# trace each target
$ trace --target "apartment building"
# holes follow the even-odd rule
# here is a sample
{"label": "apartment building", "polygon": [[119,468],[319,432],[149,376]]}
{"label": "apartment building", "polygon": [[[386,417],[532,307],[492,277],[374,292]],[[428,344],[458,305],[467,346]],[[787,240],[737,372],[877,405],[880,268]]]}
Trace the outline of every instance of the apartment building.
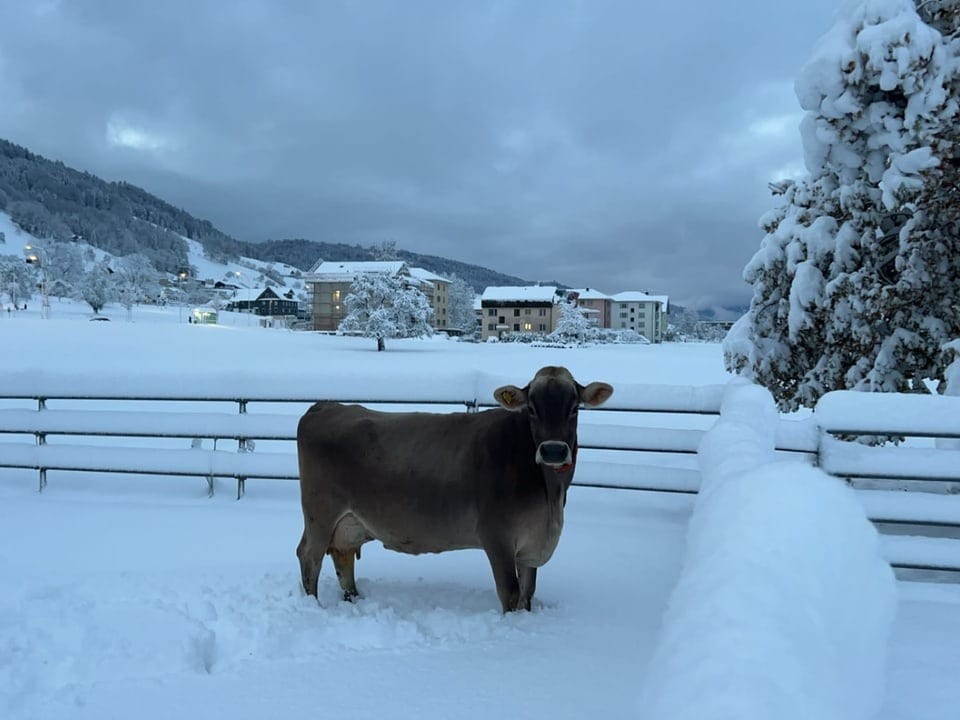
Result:
{"label": "apartment building", "polygon": [[523,333],[548,334],[554,330],[559,316],[558,304],[566,297],[566,292],[554,286],[499,286],[486,288],[480,298],[481,326],[481,339],[485,341],[492,337],[500,339],[512,333]]}
{"label": "apartment building", "polygon": [[571,295],[576,297],[577,305],[583,309],[589,321],[597,328],[610,328],[612,298],[606,294],[591,288],[569,290]]}
{"label": "apartment building", "polygon": [[626,329],[634,330],[654,343],[662,342],[667,326],[668,304],[668,297],[650,295],[645,292],[635,291],[629,291],[616,294],[611,296],[611,309],[610,328],[619,330]]}
{"label": "apartment building", "polygon": [[411,277],[419,281],[421,290],[427,298],[434,312],[434,330],[445,331],[449,328],[449,296],[450,280],[422,268],[414,267],[409,269]]}
{"label": "apartment building", "polygon": [[342,300],[350,293],[352,284],[358,275],[364,273],[380,273],[403,278],[406,285],[417,287],[427,298],[434,312],[434,328],[442,331],[448,327],[449,313],[449,280],[421,268],[410,268],[404,261],[356,261],[350,262],[318,261],[304,277],[312,313],[312,329],[323,331],[336,331],[346,314]]}

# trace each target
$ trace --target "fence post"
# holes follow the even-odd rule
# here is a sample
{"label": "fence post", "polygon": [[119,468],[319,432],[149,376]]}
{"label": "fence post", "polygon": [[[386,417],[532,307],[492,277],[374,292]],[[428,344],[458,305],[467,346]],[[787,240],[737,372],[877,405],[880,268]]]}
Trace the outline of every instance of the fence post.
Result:
{"label": "fence post", "polygon": [[[38,492],[42,492],[47,485],[46,468],[41,466],[39,469],[39,483]],[[36,442],[38,447],[45,445],[45,434],[40,432],[36,433]]]}

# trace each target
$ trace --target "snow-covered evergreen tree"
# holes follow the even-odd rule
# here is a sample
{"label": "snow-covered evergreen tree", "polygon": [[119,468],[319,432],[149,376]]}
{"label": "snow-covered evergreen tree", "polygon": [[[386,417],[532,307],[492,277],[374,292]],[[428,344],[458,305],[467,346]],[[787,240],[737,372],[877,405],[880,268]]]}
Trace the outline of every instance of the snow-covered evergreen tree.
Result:
{"label": "snow-covered evergreen tree", "polygon": [[750,310],[730,335],[724,351],[727,367],[769,387],[783,410],[812,405],[828,390],[847,388],[872,391],[925,391],[924,378],[943,378],[942,343],[960,335],[960,238],[957,187],[960,152],[957,115],[960,84],[960,41],[956,33],[960,0],[864,0],[848,4],[832,30],[823,38],[796,83],[798,98],[807,113],[800,127],[809,177],[772,187],[783,201],[760,221],[766,235],[759,250],[745,268],[744,277],[754,290]]}
{"label": "snow-covered evergreen tree", "polygon": [[571,300],[560,303],[557,325],[553,332],[547,338],[560,342],[573,342],[581,344],[597,336],[597,329],[592,325],[581,307]]}
{"label": "snow-covered evergreen tree", "polygon": [[81,297],[93,310],[96,315],[108,303],[113,301],[116,297],[116,288],[107,261],[100,261],[82,277],[80,292]]}
{"label": "snow-covered evergreen tree", "polygon": [[454,275],[451,279],[448,295],[448,321],[449,327],[460,331],[466,336],[474,336],[477,331],[477,325],[476,312],[474,308],[475,291],[466,281],[459,277]]}
{"label": "snow-covered evergreen tree", "polygon": [[350,293],[344,299],[344,305],[348,313],[340,323],[339,331],[358,334],[377,339],[377,351],[385,350],[385,339],[397,337],[418,337],[433,334],[432,321],[433,311],[426,297],[416,288],[407,286],[403,278],[385,273],[360,273],[352,284]]}

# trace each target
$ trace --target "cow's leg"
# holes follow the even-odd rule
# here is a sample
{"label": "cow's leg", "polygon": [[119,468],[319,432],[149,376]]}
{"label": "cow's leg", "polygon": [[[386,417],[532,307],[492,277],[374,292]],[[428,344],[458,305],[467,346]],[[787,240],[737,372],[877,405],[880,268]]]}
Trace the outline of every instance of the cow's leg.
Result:
{"label": "cow's leg", "polygon": [[318,582],[322,561],[332,537],[334,521],[321,521],[317,518],[304,512],[305,523],[304,532],[298,545],[296,553],[300,563],[302,584],[304,591],[309,595],[316,597],[318,590]]}
{"label": "cow's leg", "polygon": [[516,569],[516,560],[514,551],[504,543],[497,541],[484,544],[484,549],[488,557],[493,573],[497,591],[504,613],[517,610],[519,606],[520,590]]}
{"label": "cow's leg", "polygon": [[355,560],[359,555],[359,548],[342,551],[332,548],[329,551],[332,558],[340,586],[343,591],[343,597],[345,601],[351,602],[359,596],[355,580]]}
{"label": "cow's leg", "polygon": [[519,609],[531,610],[531,603],[536,587],[537,568],[520,565],[518,565],[519,589],[520,593],[519,602]]}

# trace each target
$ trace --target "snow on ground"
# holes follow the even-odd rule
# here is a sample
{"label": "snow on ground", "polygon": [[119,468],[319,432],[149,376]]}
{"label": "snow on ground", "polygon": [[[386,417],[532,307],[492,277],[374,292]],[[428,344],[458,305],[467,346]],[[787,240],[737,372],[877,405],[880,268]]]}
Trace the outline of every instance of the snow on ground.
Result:
{"label": "snow on ground", "polygon": [[[189,262],[196,272],[195,276],[197,280],[223,281],[241,288],[262,289],[265,285],[264,270],[271,269],[275,272],[275,280],[282,281],[284,287],[293,288],[299,291],[303,289],[302,271],[284,263],[272,263],[249,258],[243,258],[225,263],[212,260],[206,257],[201,243],[181,236],[187,245]],[[24,247],[28,244],[42,246],[44,242],[21,230],[6,213],[0,211],[0,233],[4,233],[4,242],[0,243],[0,255],[10,255],[20,258],[24,258]],[[94,251],[98,261],[109,254],[95,248]]]}
{"label": "snow on ground", "polygon": [[[331,714],[361,718],[484,718],[500,714],[518,718],[649,717],[641,703],[640,684],[663,668],[648,668],[683,562],[692,498],[581,488],[571,491],[561,546],[540,575],[535,612],[501,617],[487,561],[479,550],[411,558],[368,544],[357,567],[362,599],[355,605],[341,603],[329,563],[322,574],[320,604],[301,596],[294,552],[301,522],[295,482],[251,482],[239,503],[227,491],[207,499],[203,482],[195,479],[79,476],[57,479],[39,496],[34,473],[0,470],[0,710],[3,718],[217,717],[254,718],[278,715]],[[0,372],[116,376],[137,373],[216,377],[218,373],[322,374],[329,368],[348,368],[382,382],[425,383],[454,367],[483,370],[525,382],[543,364],[566,364],[581,381],[709,384],[727,381],[717,345],[607,346],[574,350],[460,343],[442,339],[388,342],[388,351],[378,354],[369,340],[320,336],[232,323],[208,327],[180,323],[176,309],[135,309],[133,322],[125,322],[123,309],[106,308],[113,322],[87,322],[83,307],[54,302],[53,320],[40,321],[32,309],[0,320]],[[960,587],[898,583],[899,605],[890,643],[882,720],[930,720],[956,716],[960,695],[954,673],[960,662]],[[736,573],[712,572],[710,583],[744,580],[759,589],[781,587],[789,569],[749,562]],[[739,621],[756,621],[739,652],[759,652],[769,618],[756,598],[745,598]],[[785,504],[769,510],[801,529],[811,511]],[[724,690],[700,676],[688,692],[704,696]],[[811,611],[787,596],[783,616]],[[789,659],[779,657],[769,674],[788,673]],[[707,610],[704,628],[730,621]],[[777,505],[773,492],[758,503]]]}

